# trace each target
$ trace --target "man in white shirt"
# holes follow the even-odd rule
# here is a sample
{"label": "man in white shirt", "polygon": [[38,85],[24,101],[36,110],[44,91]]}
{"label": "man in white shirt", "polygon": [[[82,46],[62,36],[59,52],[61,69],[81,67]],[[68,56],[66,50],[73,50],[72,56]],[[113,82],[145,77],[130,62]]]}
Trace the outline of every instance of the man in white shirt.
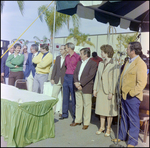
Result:
{"label": "man in white shirt", "polygon": [[33,57],[35,57],[38,53],[38,46],[36,44],[32,44],[30,49],[31,53],[29,53],[28,58],[26,64],[26,68],[24,74],[25,78],[26,76],[27,82],[27,87],[29,91],[32,91],[33,82],[35,74],[35,70],[36,64],[35,65],[32,61]]}
{"label": "man in white shirt", "polygon": [[[53,86],[52,97],[57,98],[58,98],[58,95],[61,90],[61,94],[63,94],[62,90],[63,86],[63,83],[66,70],[65,63],[65,59],[67,52],[64,48],[65,47],[63,44],[60,48],[60,53],[61,55],[56,57],[56,59],[53,69],[51,79],[51,84],[55,84]],[[63,115],[62,114],[62,101],[61,104],[61,108],[60,106],[59,116]],[[63,99],[63,96],[62,97]]]}
{"label": "man in white shirt", "polygon": [[[14,46],[12,46],[6,54],[2,57],[1,62],[1,78],[5,77],[4,78],[5,85],[6,83],[8,86],[9,74],[9,67],[8,67],[4,64],[6,64],[7,57],[12,54],[14,53]],[[8,49],[11,45],[10,43],[8,46]]]}
{"label": "man in white shirt", "polygon": [[94,84],[93,79],[95,75],[97,68],[97,63],[91,59],[90,58],[90,53],[91,53],[89,48],[82,48],[80,51],[80,56],[82,61],[79,61],[76,68],[74,72],[74,79],[76,90],[75,92],[76,100],[75,123],[70,124],[70,126],[72,126],[81,125],[82,121],[82,114],[83,116],[83,128],[81,129],[85,130],[87,129],[90,123],[91,115],[92,97],[93,86]]}

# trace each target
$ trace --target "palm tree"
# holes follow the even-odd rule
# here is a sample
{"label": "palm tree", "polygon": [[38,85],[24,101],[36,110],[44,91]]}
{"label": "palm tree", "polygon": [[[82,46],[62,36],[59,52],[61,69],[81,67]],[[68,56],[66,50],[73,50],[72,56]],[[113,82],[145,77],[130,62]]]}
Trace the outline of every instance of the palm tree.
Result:
{"label": "palm tree", "polygon": [[73,38],[76,43],[74,44],[78,46],[81,44],[83,47],[85,44],[85,43],[95,47],[95,45],[91,42],[87,40],[87,39],[89,35],[90,34],[86,34],[79,32],[79,29],[76,25],[76,28],[75,26],[73,30],[73,28],[69,29],[70,33],[69,35],[66,39],[66,41],[67,41],[72,38]]}
{"label": "palm tree", "polygon": [[37,41],[41,44],[42,42],[42,44],[47,42],[48,40],[50,43],[50,39],[49,39],[45,36],[43,36],[43,40],[40,40],[40,38],[36,36],[32,37],[37,40],[39,40]]}
{"label": "palm tree", "polygon": [[114,31],[116,33],[117,32],[115,27],[114,27],[110,25],[109,24],[107,31],[107,40],[109,45],[110,38],[110,34],[112,31],[112,44],[113,42],[113,37]]}
{"label": "palm tree", "polygon": [[[69,30],[69,21],[72,20],[74,26],[77,25],[75,26],[79,26],[79,18],[76,14],[72,16],[61,13],[60,13],[56,11],[55,20],[56,24],[55,22],[55,33],[57,33],[64,25],[68,25],[67,26]],[[46,5],[44,5],[38,8],[38,15],[42,14],[40,13],[42,12],[44,13],[40,16],[40,20],[43,21],[43,16],[44,18],[44,19],[47,24],[49,30],[51,34],[50,36],[51,42],[52,45],[53,41],[53,32],[54,16],[54,7],[50,7],[50,8],[45,10],[44,12],[44,10],[46,7]]]}
{"label": "palm tree", "polygon": [[[28,40],[20,39],[17,41],[24,45],[26,45],[30,42]],[[18,39],[14,39],[10,42],[13,43]]]}
{"label": "palm tree", "polygon": [[72,28],[69,29],[70,34],[69,35],[66,39],[66,43],[69,39],[73,38],[75,42],[75,45],[77,43],[80,38],[81,34],[79,31],[79,29],[76,25],[76,27]]}
{"label": "palm tree", "polygon": [[[17,1],[17,3],[19,7],[21,13],[23,16],[24,5],[24,1]],[[4,6],[5,1],[1,1],[1,13],[2,13]]]}

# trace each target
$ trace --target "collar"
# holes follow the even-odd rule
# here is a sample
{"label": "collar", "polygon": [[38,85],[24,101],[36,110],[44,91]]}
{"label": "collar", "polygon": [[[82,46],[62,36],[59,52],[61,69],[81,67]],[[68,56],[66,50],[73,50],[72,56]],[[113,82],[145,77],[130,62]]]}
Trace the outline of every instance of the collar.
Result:
{"label": "collar", "polygon": [[[112,64],[115,62],[113,62],[113,58],[111,58],[111,60],[106,64],[110,64],[108,63]],[[106,59],[102,61],[102,63],[106,63],[105,62]]]}
{"label": "collar", "polygon": [[82,64],[84,61],[84,63],[88,62],[90,58],[87,59],[83,61],[82,59]]}
{"label": "collar", "polygon": [[60,55],[61,59],[65,59],[66,56],[63,58],[62,54],[61,57]]}
{"label": "collar", "polygon": [[137,55],[137,56],[131,59],[130,57],[129,59],[129,63],[133,62],[138,56],[139,58],[139,55]]}

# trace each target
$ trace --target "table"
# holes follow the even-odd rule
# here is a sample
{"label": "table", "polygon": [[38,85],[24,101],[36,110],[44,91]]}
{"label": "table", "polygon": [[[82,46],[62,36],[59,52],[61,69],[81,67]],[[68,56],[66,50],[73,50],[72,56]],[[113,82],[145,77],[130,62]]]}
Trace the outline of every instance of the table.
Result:
{"label": "table", "polygon": [[[53,86],[51,83],[52,82],[44,82],[43,94],[47,95],[51,97],[52,96]],[[62,92],[60,91],[58,95],[58,101],[56,105],[56,107],[54,107],[54,110],[56,113],[59,112],[62,105],[62,100],[63,100],[62,96]]]}
{"label": "table", "polygon": [[43,140],[47,138],[51,138],[55,137],[54,118],[53,106],[58,102],[58,99],[53,98],[46,95],[27,91],[28,90],[21,90],[13,86],[8,85],[4,84],[1,83],[1,134],[4,138],[5,141],[7,141],[7,147],[23,147],[29,145],[30,143],[34,143],[38,141]]}

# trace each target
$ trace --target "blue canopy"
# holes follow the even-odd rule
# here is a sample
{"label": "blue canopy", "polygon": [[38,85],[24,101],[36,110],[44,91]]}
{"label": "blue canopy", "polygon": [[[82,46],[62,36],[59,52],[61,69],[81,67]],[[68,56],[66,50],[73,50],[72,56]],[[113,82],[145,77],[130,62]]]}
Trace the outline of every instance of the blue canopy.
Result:
{"label": "blue canopy", "polygon": [[98,22],[105,23],[105,24],[109,22],[110,25],[116,27],[120,24],[120,28],[124,28],[125,29],[130,28],[130,30],[135,31],[139,31],[140,26],[141,28],[141,32],[149,32],[149,1],[57,1],[56,4],[56,8],[57,12],[63,13],[65,14],[72,15],[77,14],[79,17],[89,19],[93,19],[95,18]]}

